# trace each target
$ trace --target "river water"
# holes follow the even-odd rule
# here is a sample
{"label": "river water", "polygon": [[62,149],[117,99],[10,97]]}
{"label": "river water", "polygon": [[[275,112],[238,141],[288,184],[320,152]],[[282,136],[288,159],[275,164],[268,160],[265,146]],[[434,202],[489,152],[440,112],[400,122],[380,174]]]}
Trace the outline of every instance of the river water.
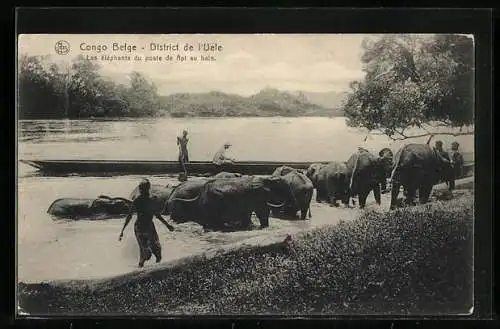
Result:
{"label": "river water", "polygon": [[[371,136],[365,141],[366,132],[346,126],[344,118],[306,118],[163,119],[104,121],[76,121],[54,120],[20,121],[18,127],[18,159],[103,159],[126,160],[176,160],[177,154],[176,136],[184,129],[188,129],[190,141],[188,146],[191,160],[210,160],[215,152],[228,140],[233,146],[227,154],[239,160],[303,161],[346,160],[359,145],[375,152],[386,146],[394,150],[400,145],[382,136]],[[64,279],[101,278],[136,270],[138,249],[131,222],[121,243],[118,238],[124,218],[116,218],[100,221],[55,221],[45,212],[55,199],[64,197],[93,198],[101,194],[127,197],[143,176],[91,177],[45,177],[37,174],[36,170],[23,164],[18,164],[17,232],[18,244],[18,280],[25,282],[35,282]],[[198,225],[191,223],[176,225],[175,232],[170,232],[157,220],[156,224],[163,250],[163,262],[231,245],[265,243],[270,240],[316,227],[335,224],[341,219],[348,220],[357,216],[359,210],[336,208],[312,204],[313,218],[309,221],[292,221],[271,219],[269,229],[229,233],[203,232]],[[464,153],[473,151],[473,136],[462,136],[457,138]],[[149,176],[153,184],[177,183],[176,179],[164,176]],[[453,136],[441,136],[446,146],[453,140]],[[373,206],[373,197],[369,196],[369,206]],[[426,137],[411,141],[425,142]]]}

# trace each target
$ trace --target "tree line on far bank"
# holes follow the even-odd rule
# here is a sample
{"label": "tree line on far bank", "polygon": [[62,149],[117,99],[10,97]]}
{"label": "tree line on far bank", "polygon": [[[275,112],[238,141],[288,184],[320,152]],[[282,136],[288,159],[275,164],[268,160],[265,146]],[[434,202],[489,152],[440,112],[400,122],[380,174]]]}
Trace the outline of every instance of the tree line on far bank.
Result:
{"label": "tree line on far bank", "polygon": [[306,97],[270,88],[266,88],[254,95],[247,97],[214,91],[206,93],[182,93],[165,96],[159,95],[155,84],[150,82],[143,74],[134,71],[130,75],[129,85],[119,84],[100,74],[100,66],[80,56],[76,58],[69,64],[59,64],[52,62],[48,56],[32,56],[22,55],[19,60],[18,89],[18,111],[20,119],[71,119],[108,117],[106,118],[161,116],[183,117],[268,116],[340,115],[337,110],[310,103]]}
{"label": "tree line on far bank", "polygon": [[50,61],[48,56],[33,56],[21,55],[18,66],[18,111],[20,119],[57,119],[68,118],[73,119],[95,117],[136,117],[156,115],[160,109],[159,97],[155,85],[147,81],[144,75],[138,72],[131,72],[130,81],[128,85],[118,84],[102,76],[99,72],[99,65],[80,56],[75,59],[71,63],[62,65]]}

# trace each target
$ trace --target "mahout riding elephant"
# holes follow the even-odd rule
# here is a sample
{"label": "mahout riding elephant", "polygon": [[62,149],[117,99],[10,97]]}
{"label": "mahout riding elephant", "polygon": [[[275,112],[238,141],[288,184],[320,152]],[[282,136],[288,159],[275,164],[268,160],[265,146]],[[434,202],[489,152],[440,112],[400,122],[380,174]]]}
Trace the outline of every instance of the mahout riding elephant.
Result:
{"label": "mahout riding elephant", "polygon": [[376,202],[379,206],[381,203],[381,186],[386,180],[386,173],[387,171],[381,158],[374,155],[367,150],[359,147],[358,152],[351,155],[346,162],[347,172],[347,176],[349,179],[349,191],[350,197],[358,196],[359,205],[360,209],[365,207],[368,194],[373,191]]}
{"label": "mahout riding elephant", "polygon": [[300,219],[305,220],[307,212],[309,211],[309,219],[311,216],[310,205],[314,188],[314,187],[310,179],[300,171],[290,167],[282,166],[277,168],[272,175],[277,177],[281,176],[288,186],[289,188],[289,196],[285,201],[287,202],[282,209],[271,209],[274,216],[279,216],[278,212],[281,210],[285,216],[295,217],[299,209],[301,213]]}
{"label": "mahout riding elephant", "polygon": [[418,191],[420,204],[428,202],[430,194],[434,185],[438,183],[441,179],[451,182],[452,179],[454,183],[453,171],[451,163],[439,155],[427,144],[408,144],[401,147],[394,156],[391,178],[392,187],[390,208],[395,209],[401,184],[406,191],[406,204],[413,205],[417,189]]}
{"label": "mahout riding elephant", "polygon": [[326,188],[322,187],[324,188],[319,187],[319,173],[322,167],[326,166],[326,164],[322,163],[313,163],[308,167],[306,171],[306,175],[311,181],[313,185],[313,186],[316,190],[316,200],[317,202],[321,202],[323,200],[327,202],[328,198],[326,194]]}
{"label": "mahout riding elephant", "polygon": [[[229,226],[236,226],[247,228],[253,226],[251,216],[254,211],[262,228],[267,227],[269,223],[270,207],[281,207],[285,204],[272,204],[270,200],[287,198],[284,194],[288,187],[284,180],[280,177],[267,177],[245,176],[225,179],[214,179],[202,180],[196,185],[188,186],[183,193],[176,193],[182,186],[177,187],[170,199],[168,207],[173,221],[178,221],[181,217],[185,220],[192,220],[200,224],[206,229],[224,230]],[[186,215],[184,211],[189,208],[192,212]],[[183,205],[182,211],[178,206]]]}
{"label": "mahout riding elephant", "polygon": [[222,178],[220,179],[229,178],[242,177],[243,175],[239,173],[227,172],[226,172],[222,171],[224,172],[219,172],[219,173],[211,177],[216,178]]}
{"label": "mahout riding elephant", "polygon": [[102,195],[97,198],[61,198],[54,201],[48,208],[47,212],[54,217],[72,219],[103,219],[110,216],[127,214],[129,212],[131,201],[127,199],[119,197],[114,198]]}
{"label": "mahout riding elephant", "polygon": [[349,178],[345,162],[340,162],[334,161],[319,167],[316,180],[316,200],[319,202],[325,201],[336,207],[337,205],[337,201],[341,201],[345,206],[349,207],[349,202],[350,198],[349,191]]}
{"label": "mahout riding elephant", "polygon": [[[166,214],[167,203],[171,194],[177,187],[177,185],[172,185],[168,184],[166,185],[152,184],[150,190],[150,196],[152,200],[154,200],[160,214]],[[140,195],[139,187],[137,185],[130,194],[129,199],[132,201]]]}

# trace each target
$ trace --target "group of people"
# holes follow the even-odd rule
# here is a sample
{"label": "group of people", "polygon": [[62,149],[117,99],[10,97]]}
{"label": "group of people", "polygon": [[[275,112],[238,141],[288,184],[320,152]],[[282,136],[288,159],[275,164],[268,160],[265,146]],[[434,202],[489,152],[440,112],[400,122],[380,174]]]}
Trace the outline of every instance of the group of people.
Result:
{"label": "group of people", "polygon": [[[178,160],[180,164],[183,169],[183,176],[180,177],[180,180],[183,181],[187,179],[188,173],[186,168],[186,164],[189,163],[189,158],[187,146],[188,142],[189,142],[187,130],[183,130],[182,136],[177,136],[177,144],[179,148],[179,153]],[[218,166],[225,164],[230,164],[236,162],[233,158],[226,156],[226,152],[231,146],[230,142],[226,142],[215,154],[213,158],[213,163]]]}

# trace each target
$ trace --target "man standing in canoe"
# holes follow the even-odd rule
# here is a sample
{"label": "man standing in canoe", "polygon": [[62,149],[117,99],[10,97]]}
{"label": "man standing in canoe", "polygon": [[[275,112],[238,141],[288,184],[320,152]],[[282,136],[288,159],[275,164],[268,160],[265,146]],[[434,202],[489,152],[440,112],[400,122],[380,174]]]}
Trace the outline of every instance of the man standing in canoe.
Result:
{"label": "man standing in canoe", "polygon": [[189,162],[189,158],[188,154],[187,145],[189,140],[187,137],[188,132],[185,130],[183,131],[183,135],[182,137],[178,136],[177,139],[177,144],[179,147],[179,153],[178,160],[182,167],[184,172],[184,176],[182,180],[188,179],[187,178],[187,174],[188,176],[187,170],[185,164]]}
{"label": "man standing in canoe", "polygon": [[170,231],[174,231],[174,227],[167,223],[163,218],[159,212],[161,211],[150,197],[150,192],[151,185],[149,180],[145,179],[140,182],[139,187],[140,194],[137,198],[133,200],[130,211],[126,218],[124,225],[119,236],[119,241],[122,240],[124,231],[131,219],[133,214],[137,212],[137,218],[134,227],[136,237],[140,251],[139,267],[143,267],[145,262],[151,258],[152,254],[154,254],[158,264],[161,260],[161,246],[155,226],[153,222],[153,217],[156,216]]}
{"label": "man standing in canoe", "polygon": [[226,156],[225,152],[231,145],[230,143],[226,142],[223,146],[223,147],[218,150],[214,156],[213,161],[213,163],[217,165],[217,166],[221,166],[225,164],[232,164],[236,161],[235,160],[231,158]]}

